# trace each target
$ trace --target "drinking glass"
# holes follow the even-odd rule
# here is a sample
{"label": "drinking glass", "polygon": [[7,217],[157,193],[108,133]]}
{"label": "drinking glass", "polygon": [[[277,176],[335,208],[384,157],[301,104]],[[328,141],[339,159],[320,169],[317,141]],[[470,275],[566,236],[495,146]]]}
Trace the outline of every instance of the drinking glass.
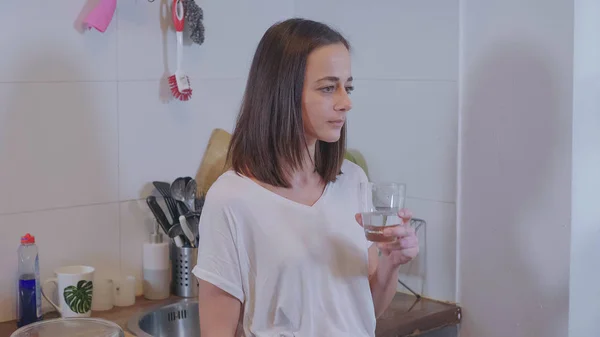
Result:
{"label": "drinking glass", "polygon": [[384,228],[401,225],[402,221],[397,214],[404,206],[406,195],[406,185],[402,183],[392,182],[366,182],[360,184],[359,189],[360,210],[364,230],[367,240],[374,242],[391,242],[396,239],[393,237],[388,237],[383,234]]}

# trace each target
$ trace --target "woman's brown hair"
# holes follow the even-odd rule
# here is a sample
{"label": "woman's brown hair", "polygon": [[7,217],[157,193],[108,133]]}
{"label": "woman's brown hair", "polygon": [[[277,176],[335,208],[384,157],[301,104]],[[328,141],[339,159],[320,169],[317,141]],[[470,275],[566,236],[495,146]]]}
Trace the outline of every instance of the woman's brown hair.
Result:
{"label": "woman's brown hair", "polygon": [[[240,111],[228,151],[228,159],[234,171],[274,186],[290,188],[289,177],[292,172],[301,167],[305,152],[308,151],[302,117],[302,96],[307,60],[310,53],[317,48],[333,44],[341,43],[349,50],[349,43],[339,32],[322,23],[304,19],[296,18],[280,22],[270,27],[259,42],[252,62]],[[343,125],[339,141],[332,143],[317,141],[315,152],[315,169],[325,182],[335,181],[344,159],[346,144],[346,125]]]}

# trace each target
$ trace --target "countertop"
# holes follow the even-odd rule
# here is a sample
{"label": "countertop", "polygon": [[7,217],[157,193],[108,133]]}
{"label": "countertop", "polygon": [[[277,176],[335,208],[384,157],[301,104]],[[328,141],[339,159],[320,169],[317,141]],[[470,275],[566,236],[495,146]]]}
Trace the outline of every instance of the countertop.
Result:
{"label": "countertop", "polygon": [[[461,319],[461,308],[454,304],[437,301],[425,298],[418,299],[414,296],[402,293],[397,293],[388,309],[377,321],[376,337],[391,337],[414,336],[420,333],[459,323]],[[179,298],[174,297],[161,301],[151,301],[139,296],[134,305],[127,307],[115,307],[108,311],[93,311],[91,316],[109,320],[118,324],[127,331],[127,322],[132,315],[153,307],[172,302]],[[0,322],[0,337],[9,337],[16,329],[16,321]],[[57,313],[53,312],[43,316],[48,319],[57,317]],[[126,332],[127,337],[132,336]]]}

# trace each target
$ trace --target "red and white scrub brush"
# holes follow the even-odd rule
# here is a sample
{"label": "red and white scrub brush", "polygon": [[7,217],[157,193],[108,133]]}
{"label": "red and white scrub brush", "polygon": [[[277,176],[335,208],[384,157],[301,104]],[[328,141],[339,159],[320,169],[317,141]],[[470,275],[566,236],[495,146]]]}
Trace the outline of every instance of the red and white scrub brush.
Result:
{"label": "red and white scrub brush", "polygon": [[176,98],[182,101],[186,101],[190,99],[192,94],[192,90],[189,78],[184,72],[182,68],[183,39],[184,19],[184,8],[182,0],[173,0],[172,7],[172,15],[177,37],[177,66],[175,74],[169,77],[169,82],[172,94]]}

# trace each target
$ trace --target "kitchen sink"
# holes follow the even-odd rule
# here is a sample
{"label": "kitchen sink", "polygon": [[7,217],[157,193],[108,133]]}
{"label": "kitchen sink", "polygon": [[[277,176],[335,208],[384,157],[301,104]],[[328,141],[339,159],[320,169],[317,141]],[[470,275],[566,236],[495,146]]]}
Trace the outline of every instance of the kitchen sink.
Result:
{"label": "kitchen sink", "polygon": [[176,302],[146,310],[132,317],[128,322],[127,327],[133,334],[140,337],[200,337],[200,330],[198,304],[198,299],[181,299]]}
{"label": "kitchen sink", "polygon": [[[172,302],[148,309],[140,313],[135,315],[128,321],[127,326],[129,331],[138,337],[200,337],[200,327],[198,307],[198,300],[194,298],[188,299],[177,299]],[[427,332],[423,334],[417,334],[421,337],[455,337],[459,334],[457,326],[450,326],[438,330]],[[238,328],[238,332],[242,332],[241,325]]]}

